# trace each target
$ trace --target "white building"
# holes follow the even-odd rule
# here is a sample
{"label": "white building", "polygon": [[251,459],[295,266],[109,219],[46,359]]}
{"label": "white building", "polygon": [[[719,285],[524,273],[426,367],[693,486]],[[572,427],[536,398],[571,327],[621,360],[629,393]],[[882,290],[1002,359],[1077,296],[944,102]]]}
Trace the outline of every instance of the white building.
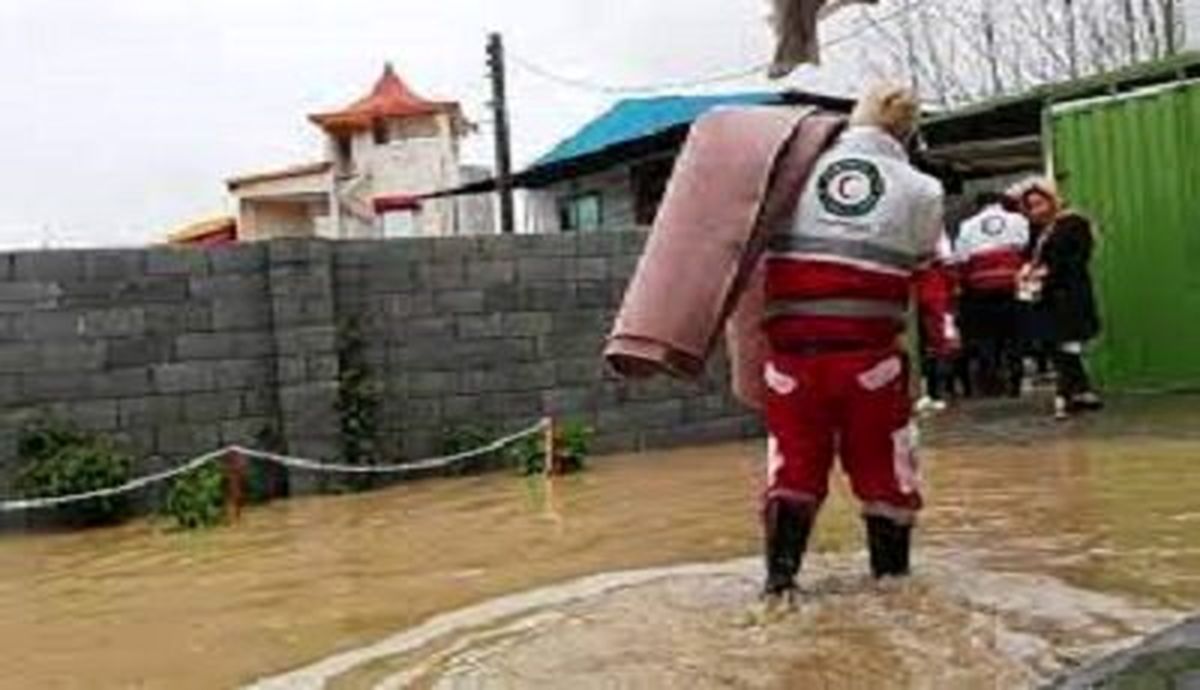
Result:
{"label": "white building", "polygon": [[491,233],[494,225],[491,198],[426,199],[425,195],[459,186],[488,173],[460,164],[460,141],[471,129],[458,103],[426,100],[415,94],[399,77],[389,63],[371,93],[341,110],[313,115],[308,118],[325,132],[325,160],[289,168],[236,177],[226,183],[237,204],[238,240],[249,241],[286,237],[320,237],[332,239],[358,239],[403,236],[442,236],[466,233]]}
{"label": "white building", "polygon": [[[515,177],[516,186],[524,190],[524,231],[535,233],[584,232],[602,229],[646,229],[652,224],[668,184],[677,157],[693,121],[711,109],[724,106],[777,105],[814,105],[837,111],[848,111],[851,100],[802,92],[759,92],[747,93],[653,97],[624,100],[568,138]],[[485,185],[477,185],[475,191],[491,189]]]}

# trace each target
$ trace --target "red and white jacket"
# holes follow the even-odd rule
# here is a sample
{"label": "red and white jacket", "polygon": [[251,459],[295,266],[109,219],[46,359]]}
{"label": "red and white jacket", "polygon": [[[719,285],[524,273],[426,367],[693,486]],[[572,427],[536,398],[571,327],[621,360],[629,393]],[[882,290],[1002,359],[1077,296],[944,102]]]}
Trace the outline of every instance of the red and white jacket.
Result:
{"label": "red and white jacket", "polygon": [[998,204],[989,206],[962,224],[955,246],[955,262],[959,268],[964,289],[980,292],[1002,292],[1015,295],[1017,277],[1024,263],[1024,253],[1030,237],[1030,226],[1028,220],[1020,214],[1008,212]]}
{"label": "red and white jacket", "polygon": [[767,335],[773,347],[784,350],[826,345],[841,348],[882,348],[894,346],[907,323],[909,305],[914,292],[934,350],[950,352],[958,345],[952,310],[952,292],[934,266],[943,235],[943,190],[939,181],[912,168],[902,144],[881,129],[872,127],[852,127],[819,159],[802,194],[792,223],[773,233],[767,256]]}

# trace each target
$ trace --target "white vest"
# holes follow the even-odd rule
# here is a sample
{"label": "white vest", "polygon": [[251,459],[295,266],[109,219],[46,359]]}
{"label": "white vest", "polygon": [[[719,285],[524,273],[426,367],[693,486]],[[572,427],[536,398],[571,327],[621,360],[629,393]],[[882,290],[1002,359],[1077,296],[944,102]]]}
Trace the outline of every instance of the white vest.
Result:
{"label": "white vest", "polygon": [[903,146],[883,130],[872,127],[850,127],[817,162],[799,202],[792,226],[777,233],[771,244],[771,254],[853,263],[869,270],[908,274],[925,264],[935,256],[939,240],[943,235],[943,188],[939,181],[912,168]]}
{"label": "white vest", "polygon": [[1022,252],[1026,247],[1030,238],[1030,224],[1024,216],[1004,210],[999,204],[988,206],[976,215],[963,222],[955,246],[955,259],[957,263],[966,263],[973,257],[983,253],[1006,249]]}

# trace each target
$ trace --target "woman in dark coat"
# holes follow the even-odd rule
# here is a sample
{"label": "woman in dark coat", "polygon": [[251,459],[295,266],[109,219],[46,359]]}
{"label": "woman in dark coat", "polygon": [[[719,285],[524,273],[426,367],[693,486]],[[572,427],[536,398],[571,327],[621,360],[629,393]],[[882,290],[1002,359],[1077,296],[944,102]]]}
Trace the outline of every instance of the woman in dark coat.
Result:
{"label": "woman in dark coat", "polygon": [[1023,274],[1023,291],[1026,298],[1038,300],[1048,318],[1050,333],[1055,347],[1054,358],[1058,378],[1055,416],[1064,420],[1077,411],[1101,409],[1103,403],[1094,391],[1082,358],[1085,346],[1099,335],[1101,328],[1090,271],[1090,263],[1095,245],[1095,234],[1090,222],[1078,213],[1063,210],[1060,199],[1048,184],[1040,183],[1028,187],[1021,196],[1022,207],[1032,224],[1041,229],[1029,266]]}

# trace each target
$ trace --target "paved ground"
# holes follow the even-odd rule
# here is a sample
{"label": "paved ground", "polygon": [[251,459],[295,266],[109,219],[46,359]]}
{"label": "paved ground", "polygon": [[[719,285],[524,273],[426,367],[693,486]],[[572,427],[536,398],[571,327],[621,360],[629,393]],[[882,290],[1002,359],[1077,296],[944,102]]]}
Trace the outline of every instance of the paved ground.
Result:
{"label": "paved ground", "polygon": [[1128,690],[1200,690],[1200,617],[1151,638],[1133,648],[1113,655],[1070,675],[1053,686],[1054,690],[1090,690],[1095,689]]}

